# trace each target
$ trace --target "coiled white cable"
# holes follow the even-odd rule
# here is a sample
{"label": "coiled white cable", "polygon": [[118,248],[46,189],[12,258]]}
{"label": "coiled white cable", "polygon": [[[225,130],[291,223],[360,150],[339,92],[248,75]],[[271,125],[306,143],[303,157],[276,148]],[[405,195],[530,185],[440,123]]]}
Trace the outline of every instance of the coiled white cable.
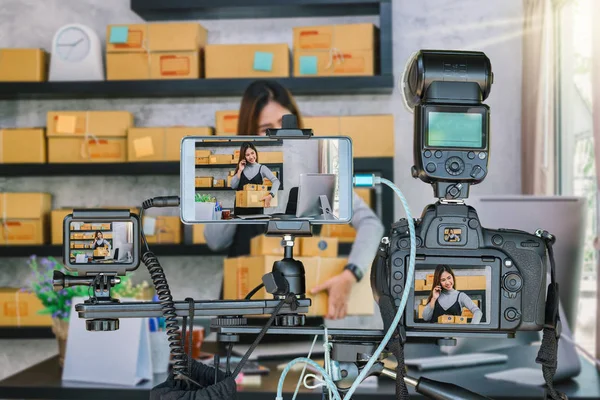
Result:
{"label": "coiled white cable", "polygon": [[[409,267],[406,279],[406,284],[397,313],[391,325],[379,346],[350,388],[346,394],[343,400],[349,400],[354,393],[384,349],[391,338],[404,312],[413,283],[414,272],[415,268],[416,246],[416,236],[414,222],[407,202],[401,191],[389,180],[371,175],[371,177],[361,176],[362,187],[374,186],[376,184],[384,184],[389,187],[397,194],[401,201],[404,209],[409,227],[410,245]],[[324,381],[336,400],[342,400],[331,377],[326,371],[315,362],[306,358],[296,358],[289,363],[282,373],[279,380],[276,400],[283,400],[282,394],[285,377],[293,365],[301,362],[305,362],[315,367],[322,375]]]}

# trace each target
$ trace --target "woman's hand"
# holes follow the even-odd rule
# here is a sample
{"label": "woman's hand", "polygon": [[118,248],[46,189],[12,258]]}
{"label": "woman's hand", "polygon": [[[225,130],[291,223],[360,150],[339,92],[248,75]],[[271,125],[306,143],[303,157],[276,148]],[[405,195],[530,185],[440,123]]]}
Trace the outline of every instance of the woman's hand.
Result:
{"label": "woman's hand", "polygon": [[239,162],[238,167],[238,171],[241,172],[244,170],[246,163],[246,162],[247,161],[243,160]]}
{"label": "woman's hand", "polygon": [[268,194],[261,199],[263,201],[264,201],[265,208],[269,208],[270,207],[270,203],[272,199],[273,198],[271,194]]}
{"label": "woman's hand", "polygon": [[340,319],[346,317],[348,302],[353,285],[356,283],[356,279],[350,270],[344,270],[343,272],[312,289],[311,294],[316,294],[327,289],[329,295],[328,306],[328,311],[325,318],[330,319]]}
{"label": "woman's hand", "polygon": [[441,286],[436,286],[434,289],[433,287],[432,300],[435,301],[439,298],[441,291]]}

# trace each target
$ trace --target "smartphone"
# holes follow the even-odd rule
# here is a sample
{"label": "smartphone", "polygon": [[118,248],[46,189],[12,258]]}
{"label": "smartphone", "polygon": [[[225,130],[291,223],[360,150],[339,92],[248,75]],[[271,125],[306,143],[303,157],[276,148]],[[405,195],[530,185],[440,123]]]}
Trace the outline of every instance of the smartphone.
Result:
{"label": "smartphone", "polygon": [[343,136],[322,136],[316,137],[280,138],[261,136],[235,136],[227,137],[187,136],[181,142],[180,205],[181,219],[185,224],[208,223],[265,224],[274,219],[307,220],[314,224],[348,224],[352,218],[353,196],[352,183],[353,171],[351,138]]}

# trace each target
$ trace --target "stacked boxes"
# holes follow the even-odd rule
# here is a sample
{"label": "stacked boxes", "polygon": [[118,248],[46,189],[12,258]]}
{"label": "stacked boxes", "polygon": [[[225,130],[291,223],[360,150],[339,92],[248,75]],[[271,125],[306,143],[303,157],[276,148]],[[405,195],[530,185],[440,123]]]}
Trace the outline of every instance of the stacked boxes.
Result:
{"label": "stacked boxes", "polygon": [[213,129],[210,127],[158,127],[156,128],[130,128],[128,131],[127,144],[129,161],[180,161],[181,140],[187,136],[209,136],[213,134]]}
{"label": "stacked boxes", "polygon": [[376,27],[372,24],[355,24],[297,27],[293,29],[294,77],[316,76],[371,76],[375,74],[376,68],[375,63],[376,35]]}
{"label": "stacked boxes", "polygon": [[223,44],[207,45],[205,53],[206,73],[206,78],[244,78],[289,77],[289,46],[285,44]]}
{"label": "stacked boxes", "polygon": [[150,24],[113,25],[107,26],[106,47],[107,80],[181,79],[199,79],[202,75],[200,59],[201,55],[201,49],[205,47],[207,42],[207,30],[198,23],[152,23]]}
{"label": "stacked boxes", "polygon": [[49,215],[51,208],[51,195],[46,193],[0,193],[0,210],[4,210],[0,222],[0,243],[6,245],[38,245],[45,244],[48,238],[49,222]]}
{"label": "stacked boxes", "polygon": [[125,162],[127,158],[127,131],[133,124],[133,115],[125,111],[52,111],[47,114],[48,163],[85,163],[108,162]]}

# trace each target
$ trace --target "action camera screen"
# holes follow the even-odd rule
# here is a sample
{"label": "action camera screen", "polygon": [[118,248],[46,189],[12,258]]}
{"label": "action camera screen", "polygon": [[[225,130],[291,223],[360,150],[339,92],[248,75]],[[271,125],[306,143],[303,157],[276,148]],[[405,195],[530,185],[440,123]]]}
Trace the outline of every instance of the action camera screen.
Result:
{"label": "action camera screen", "polygon": [[70,262],[74,264],[115,263],[122,264],[134,263],[133,253],[134,229],[132,222],[97,222],[71,221],[68,235],[69,243],[69,254]]}
{"label": "action camera screen", "polygon": [[490,289],[491,285],[491,267],[487,266],[475,267],[466,267],[443,265],[439,265],[434,268],[419,269],[415,271],[414,306],[414,323],[431,324],[489,324],[491,313],[490,307],[491,297]]}
{"label": "action camera screen", "polygon": [[462,113],[442,112],[430,111],[428,115],[427,146],[443,148],[449,147],[454,148],[483,148],[483,115],[479,113]]}

